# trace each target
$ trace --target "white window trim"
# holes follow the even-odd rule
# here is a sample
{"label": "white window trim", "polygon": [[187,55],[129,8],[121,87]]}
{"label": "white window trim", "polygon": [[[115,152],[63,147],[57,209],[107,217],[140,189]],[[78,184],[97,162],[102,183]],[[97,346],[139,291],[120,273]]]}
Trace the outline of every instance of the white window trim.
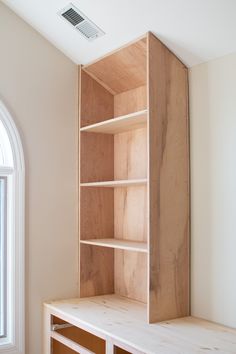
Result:
{"label": "white window trim", "polygon": [[14,163],[14,167],[0,167],[0,174],[7,176],[11,186],[9,190],[12,194],[9,199],[10,203],[8,210],[12,209],[8,216],[8,226],[11,234],[9,234],[11,247],[9,248],[10,254],[8,258],[8,265],[11,269],[8,293],[8,315],[10,319],[8,326],[8,335],[4,343],[0,343],[0,353],[9,354],[25,354],[25,266],[25,182],[25,167],[23,150],[19,134],[14,122],[10,114],[1,100],[0,102],[0,119],[6,129],[12,149]]}

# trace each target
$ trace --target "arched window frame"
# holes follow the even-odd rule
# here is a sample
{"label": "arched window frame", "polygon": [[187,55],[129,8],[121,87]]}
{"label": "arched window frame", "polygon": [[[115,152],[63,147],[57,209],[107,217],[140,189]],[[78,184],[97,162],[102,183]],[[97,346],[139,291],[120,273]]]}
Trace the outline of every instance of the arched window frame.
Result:
{"label": "arched window frame", "polygon": [[23,150],[19,133],[11,116],[4,104],[0,100],[0,119],[7,133],[12,150],[13,160],[13,166],[0,166],[0,175],[5,176],[8,182],[7,210],[7,237],[8,241],[7,250],[7,268],[8,272],[7,277],[7,327],[6,336],[0,339],[0,353],[17,354],[24,354],[25,347],[24,343],[25,331],[25,281],[24,277],[25,269],[25,235],[25,167]]}

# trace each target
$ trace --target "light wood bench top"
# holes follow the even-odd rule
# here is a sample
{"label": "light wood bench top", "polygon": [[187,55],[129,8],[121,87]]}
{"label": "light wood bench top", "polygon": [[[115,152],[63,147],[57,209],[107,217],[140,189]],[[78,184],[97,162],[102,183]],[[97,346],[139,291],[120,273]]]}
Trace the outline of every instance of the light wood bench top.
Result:
{"label": "light wood bench top", "polygon": [[219,325],[203,320],[192,317],[187,317],[155,324],[148,324],[146,321],[146,305],[114,295],[107,295],[81,299],[75,299],[51,302],[46,304],[51,313],[74,325],[101,337],[105,338],[110,337],[119,341],[141,352],[149,354],[192,354],[209,353],[214,352],[218,354],[236,354],[236,330]]}

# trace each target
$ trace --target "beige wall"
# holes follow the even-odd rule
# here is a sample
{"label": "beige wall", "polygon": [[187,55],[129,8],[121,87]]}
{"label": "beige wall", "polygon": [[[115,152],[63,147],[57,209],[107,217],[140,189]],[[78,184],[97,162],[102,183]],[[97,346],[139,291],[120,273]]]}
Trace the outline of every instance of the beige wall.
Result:
{"label": "beige wall", "polygon": [[0,1],[0,98],[6,105],[10,111],[20,132],[24,148],[26,164],[26,284],[27,354],[42,354],[41,344],[42,328],[42,302],[47,299],[68,297],[75,296],[77,292],[77,250],[76,227],[76,171],[77,139],[76,128],[77,84],[77,68],[74,64],[7,8]]}
{"label": "beige wall", "polygon": [[[75,296],[77,292],[76,188],[76,164],[77,146],[76,142],[77,70],[75,65],[31,28],[9,10],[0,1],[0,97],[5,103],[12,114],[19,129],[24,147],[26,163],[26,240],[27,354],[41,354],[42,318],[42,302],[47,299]],[[236,327],[236,215],[236,60],[235,54],[190,69],[191,154],[192,194],[192,311],[194,315]]]}
{"label": "beige wall", "polygon": [[192,313],[197,316],[202,317],[231,326],[236,327],[236,216],[236,53],[192,68],[190,72],[190,102],[191,124],[191,158],[192,180]]}

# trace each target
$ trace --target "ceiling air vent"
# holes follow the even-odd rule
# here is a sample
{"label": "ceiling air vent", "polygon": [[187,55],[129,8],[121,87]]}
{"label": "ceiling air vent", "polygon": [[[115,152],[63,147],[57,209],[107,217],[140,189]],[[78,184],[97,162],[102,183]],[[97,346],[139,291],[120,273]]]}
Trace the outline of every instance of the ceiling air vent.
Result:
{"label": "ceiling air vent", "polygon": [[68,6],[61,11],[59,12],[60,16],[66,20],[86,38],[87,40],[92,41],[99,37],[103,36],[105,33],[77,8],[72,4],[69,4]]}

